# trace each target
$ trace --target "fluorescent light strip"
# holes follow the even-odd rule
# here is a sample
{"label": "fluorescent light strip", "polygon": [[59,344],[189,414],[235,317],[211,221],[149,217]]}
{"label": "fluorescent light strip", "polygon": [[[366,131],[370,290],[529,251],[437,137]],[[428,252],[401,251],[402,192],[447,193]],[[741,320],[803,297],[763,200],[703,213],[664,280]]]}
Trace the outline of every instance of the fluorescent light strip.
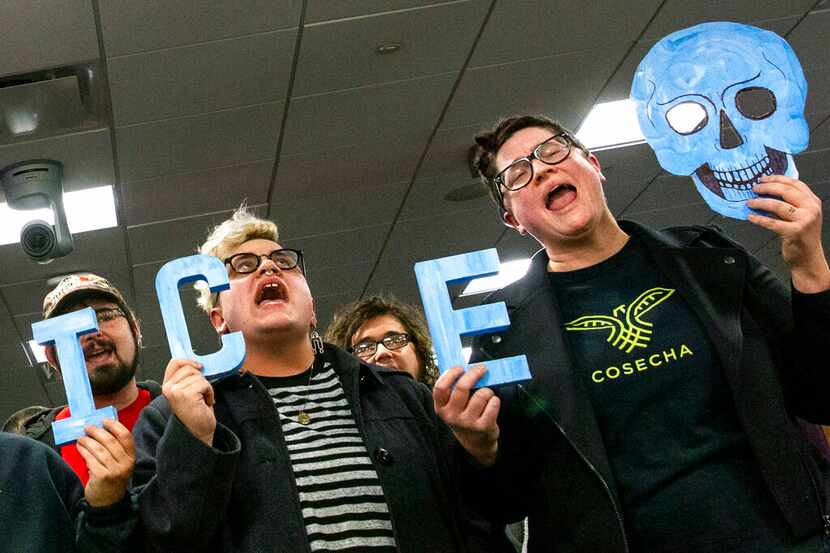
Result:
{"label": "fluorescent light strip", "polygon": [[461,294],[462,297],[472,295],[493,291],[504,287],[521,278],[528,270],[530,263],[530,258],[505,262],[501,263],[499,273],[493,276],[478,278],[470,281]]}
{"label": "fluorescent light strip", "polygon": [[[73,234],[117,226],[117,221],[112,186],[106,186],[90,188],[65,193],[63,198],[69,229]],[[28,210],[13,210],[4,202],[0,202],[0,245],[11,244],[19,242],[21,230],[26,223],[36,219],[41,219],[50,224],[54,224],[54,215],[50,209]]]}
{"label": "fluorescent light strip", "polygon": [[45,353],[45,348],[37,343],[35,340],[29,340],[28,343],[29,348],[33,355],[35,359],[39,363],[46,363],[47,359]]}
{"label": "fluorescent light strip", "polygon": [[629,99],[596,104],[583,122],[576,134],[577,138],[590,150],[600,150],[628,146],[645,142],[645,138],[640,130],[634,103]]}

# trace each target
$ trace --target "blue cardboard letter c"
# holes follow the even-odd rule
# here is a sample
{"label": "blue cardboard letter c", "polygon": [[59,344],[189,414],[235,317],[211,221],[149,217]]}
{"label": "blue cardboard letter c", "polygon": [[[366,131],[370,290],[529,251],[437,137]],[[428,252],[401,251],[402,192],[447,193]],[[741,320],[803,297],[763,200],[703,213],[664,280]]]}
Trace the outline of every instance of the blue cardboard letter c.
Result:
{"label": "blue cardboard letter c", "polygon": [[162,266],[156,277],[156,290],[171,353],[173,358],[194,360],[202,364],[204,376],[213,381],[236,372],[243,363],[246,355],[244,339],[241,332],[235,332],[221,336],[222,348],[218,351],[205,355],[198,355],[193,351],[178,288],[183,284],[205,279],[211,291],[215,293],[229,288],[229,281],[225,267],[219,259],[209,255],[194,255],[173,260]]}

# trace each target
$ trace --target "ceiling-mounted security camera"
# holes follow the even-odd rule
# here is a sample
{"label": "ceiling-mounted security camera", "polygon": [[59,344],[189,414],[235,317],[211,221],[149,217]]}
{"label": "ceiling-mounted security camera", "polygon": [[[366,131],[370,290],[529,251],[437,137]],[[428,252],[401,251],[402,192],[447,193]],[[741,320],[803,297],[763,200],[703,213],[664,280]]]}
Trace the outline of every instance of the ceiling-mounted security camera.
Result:
{"label": "ceiling-mounted security camera", "polygon": [[62,188],[63,172],[63,163],[53,160],[29,160],[10,165],[0,170],[0,181],[4,190],[8,206],[13,209],[26,210],[49,208],[54,213],[55,225],[51,225],[44,220],[32,220],[23,227],[20,240],[22,248],[31,258],[40,263],[48,263],[58,257],[66,256],[73,251],[73,240],[68,228],[63,203],[63,192]]}

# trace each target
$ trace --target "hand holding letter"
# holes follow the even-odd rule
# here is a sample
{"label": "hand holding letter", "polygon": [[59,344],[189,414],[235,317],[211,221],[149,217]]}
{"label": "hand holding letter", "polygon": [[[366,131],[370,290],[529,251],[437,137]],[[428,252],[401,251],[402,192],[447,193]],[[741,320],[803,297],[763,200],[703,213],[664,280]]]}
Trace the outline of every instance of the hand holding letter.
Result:
{"label": "hand holding letter", "polygon": [[164,395],[170,403],[173,413],[188,429],[192,434],[208,446],[212,445],[216,424],[216,418],[213,410],[214,400],[214,393],[213,388],[201,372],[202,365],[194,361],[178,359],[172,359],[166,368],[162,390]]}
{"label": "hand holding letter", "polygon": [[104,429],[89,425],[85,428],[86,436],[79,437],[76,443],[77,449],[87,465],[89,477],[85,490],[85,498],[91,507],[102,507],[115,504],[123,498],[126,493],[135,464],[135,452],[133,438],[129,430],[117,421],[106,419],[103,423]]}
{"label": "hand holding letter", "polygon": [[470,393],[473,386],[486,372],[484,365],[477,365],[465,372],[462,367],[453,367],[440,376],[433,389],[434,408],[436,412],[452,430],[455,436],[468,453],[474,457],[481,465],[490,466],[495,462],[498,449],[499,428],[497,422],[500,405],[500,401],[491,389],[484,387]]}

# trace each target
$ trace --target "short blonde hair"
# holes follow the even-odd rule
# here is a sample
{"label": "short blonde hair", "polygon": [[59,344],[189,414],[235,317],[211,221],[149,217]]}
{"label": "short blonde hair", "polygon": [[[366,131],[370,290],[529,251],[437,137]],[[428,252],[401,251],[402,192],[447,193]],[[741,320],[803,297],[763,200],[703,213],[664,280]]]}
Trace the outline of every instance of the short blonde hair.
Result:
{"label": "short blonde hair", "polygon": [[[274,222],[259,218],[248,210],[244,204],[233,213],[231,217],[215,227],[198,250],[200,253],[216,257],[223,261],[229,256],[231,251],[245,242],[256,239],[263,239],[277,242],[279,237],[278,228]],[[199,293],[197,303],[205,312],[210,313],[211,309],[216,306],[218,299],[218,294],[210,291],[203,281],[198,281],[195,286]]]}

